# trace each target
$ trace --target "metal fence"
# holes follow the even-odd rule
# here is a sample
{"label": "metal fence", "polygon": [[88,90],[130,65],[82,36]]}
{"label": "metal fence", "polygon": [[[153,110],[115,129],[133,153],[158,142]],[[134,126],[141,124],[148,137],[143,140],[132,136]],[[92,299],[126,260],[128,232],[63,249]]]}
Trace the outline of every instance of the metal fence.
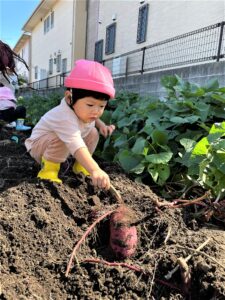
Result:
{"label": "metal fence", "polygon": [[[225,36],[224,29],[225,21],[209,26],[184,34],[144,47],[140,49],[128,52],[116,57],[104,60],[101,62],[110,69],[114,78],[137,74],[143,74],[144,72],[148,72],[193,64],[209,61],[218,61],[225,58]],[[68,74],[69,72],[31,83],[29,87],[36,89],[45,89],[63,86],[64,84],[64,79]]]}
{"label": "metal fence", "polygon": [[219,61],[225,57],[225,38],[224,29],[225,21],[209,26],[184,34],[141,48],[141,49],[125,53],[117,57],[103,60],[103,64],[109,68],[112,71],[113,77],[124,76],[164,69],[191,64],[195,64],[207,61]]}
{"label": "metal fence", "polygon": [[49,77],[29,84],[29,87],[35,90],[49,89],[64,86],[64,83],[65,77],[70,73],[68,72],[64,73],[62,73],[58,75]]}

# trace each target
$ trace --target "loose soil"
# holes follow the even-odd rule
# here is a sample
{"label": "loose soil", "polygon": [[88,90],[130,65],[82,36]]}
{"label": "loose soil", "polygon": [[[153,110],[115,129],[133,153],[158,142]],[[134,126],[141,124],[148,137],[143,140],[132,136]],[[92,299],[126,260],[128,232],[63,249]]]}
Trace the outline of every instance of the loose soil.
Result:
{"label": "loose soil", "polygon": [[[115,208],[117,204],[115,198],[107,191],[99,190],[93,187],[89,178],[80,175],[76,176],[71,172],[72,158],[68,159],[61,167],[60,176],[64,184],[57,184],[46,181],[42,181],[36,178],[39,168],[26,151],[23,144],[25,137],[11,129],[2,128],[0,134],[0,260],[1,264],[0,289],[0,300],[28,300],[40,299],[47,300],[82,299],[93,300],[168,299],[225,299],[225,239],[224,228],[211,222],[199,225],[195,220],[191,220],[187,210],[181,209],[158,209],[154,203],[160,199],[148,186],[134,182],[117,165],[101,162],[101,166],[109,175],[114,186],[121,194],[126,205],[134,210],[136,217],[134,221],[138,231],[138,246],[134,256],[128,259],[122,260],[114,256],[109,246],[109,216],[97,224],[77,250],[67,278],[65,274],[74,247],[97,217]],[[177,266],[177,258],[184,258],[191,254],[194,256],[187,262],[190,273],[191,280],[185,285],[180,268],[167,280],[164,276]],[[208,244],[199,252],[194,251],[209,238],[211,238]],[[19,143],[9,140],[14,133],[19,139]]]}

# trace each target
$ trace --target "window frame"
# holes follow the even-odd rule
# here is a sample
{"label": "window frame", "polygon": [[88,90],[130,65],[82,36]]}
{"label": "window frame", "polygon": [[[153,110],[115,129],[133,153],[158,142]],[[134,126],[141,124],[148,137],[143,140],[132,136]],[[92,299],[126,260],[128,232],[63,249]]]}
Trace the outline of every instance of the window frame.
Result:
{"label": "window frame", "polygon": [[53,58],[50,58],[49,61],[49,73],[48,71],[49,75],[51,75],[53,74],[53,65],[54,63]]}
{"label": "window frame", "polygon": [[95,41],[95,49],[94,56],[94,60],[98,62],[102,62],[103,58],[103,45],[104,41],[102,38],[100,41],[99,39],[96,43]]}
{"label": "window frame", "polygon": [[54,11],[52,11],[50,15],[50,28],[52,29],[54,26]]}
{"label": "window frame", "polygon": [[62,73],[66,73],[67,71],[67,58],[63,58],[62,61]]}
{"label": "window frame", "polygon": [[34,79],[38,79],[38,66],[35,66],[34,69]]}
{"label": "window frame", "polygon": [[106,27],[106,31],[105,48],[105,54],[108,55],[109,55],[115,52],[115,48],[116,34],[116,22],[112,23]]}
{"label": "window frame", "polygon": [[48,33],[53,27],[54,29],[54,11],[52,11],[44,20],[44,34]]}
{"label": "window frame", "polygon": [[61,54],[58,54],[56,58],[56,70],[57,72],[61,72],[61,60],[62,62]]}
{"label": "window frame", "polygon": [[143,5],[139,8],[138,23],[137,30],[137,34],[136,43],[140,44],[146,41],[148,20],[149,4],[147,3]]}

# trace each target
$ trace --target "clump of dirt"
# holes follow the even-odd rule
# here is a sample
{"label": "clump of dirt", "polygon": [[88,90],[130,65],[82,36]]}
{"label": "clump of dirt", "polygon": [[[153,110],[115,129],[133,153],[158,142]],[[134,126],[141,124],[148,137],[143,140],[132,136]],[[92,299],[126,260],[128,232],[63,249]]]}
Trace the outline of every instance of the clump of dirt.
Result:
{"label": "clump of dirt", "polygon": [[[25,135],[16,133],[20,142],[0,143],[0,251],[1,273],[0,300],[30,299],[57,299],[61,300],[72,299],[104,300],[117,299],[225,299],[225,293],[225,251],[225,235],[222,229],[212,224],[193,230],[188,227],[184,220],[184,211],[180,209],[167,209],[159,210],[154,203],[161,200],[149,187],[135,182],[125,175],[117,165],[101,162],[102,167],[109,175],[114,186],[121,194],[125,204],[135,212],[137,220],[135,224],[138,231],[138,245],[135,255],[125,260],[118,260],[114,255],[109,246],[109,217],[98,223],[77,250],[67,278],[65,274],[74,247],[97,217],[116,207],[116,202],[113,196],[107,191],[99,190],[93,187],[89,178],[81,176],[75,176],[71,171],[72,158],[68,159],[61,167],[60,176],[64,184],[57,184],[37,179],[38,167],[26,151],[23,143]],[[190,254],[194,256],[187,262],[191,279],[188,287],[182,279],[182,273],[180,268],[172,275],[171,279],[166,279],[166,275],[177,266],[177,257],[185,258]],[[2,129],[0,133],[0,140],[9,139],[15,133],[11,130]],[[194,251],[209,238],[211,239],[200,252]]]}

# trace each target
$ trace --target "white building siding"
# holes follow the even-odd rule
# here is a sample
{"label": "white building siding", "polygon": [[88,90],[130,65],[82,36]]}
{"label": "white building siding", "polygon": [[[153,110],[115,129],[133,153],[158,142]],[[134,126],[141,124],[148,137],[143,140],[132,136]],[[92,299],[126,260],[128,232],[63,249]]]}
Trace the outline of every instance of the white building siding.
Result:
{"label": "white building siding", "polygon": [[225,20],[225,1],[210,0],[212,1],[198,0],[194,1],[186,0],[175,1],[150,1],[149,20],[148,42],[151,44],[179,35],[214,24]]}
{"label": "white building siding", "polygon": [[[54,13],[54,26],[46,33],[44,33],[44,21],[48,16],[51,12],[45,16],[39,24],[38,23],[32,32],[32,74],[31,81],[40,80],[41,74],[44,74],[44,69],[48,75],[49,69],[49,58],[55,59],[60,52],[61,54],[61,59],[67,58],[67,65],[70,71],[71,62],[72,44],[72,36],[73,14],[73,1],[60,1],[51,9]],[[53,72],[50,76],[54,76],[60,73],[56,69],[56,65],[54,62],[53,67]],[[34,77],[34,73],[35,67],[38,67],[38,77],[36,80]]]}
{"label": "white building siding", "polygon": [[[18,54],[19,54],[20,57],[24,59],[28,66],[29,66],[30,56],[30,40],[27,40],[23,46],[23,47]],[[19,61],[17,61],[17,73],[22,76],[22,77],[28,81],[29,79],[29,72],[23,63]]]}
{"label": "white building siding", "polygon": [[[105,59],[149,45],[182,34],[210,25],[223,21],[225,18],[225,2],[216,0],[212,1],[198,0],[194,1],[184,0],[172,0],[168,1],[152,0],[146,0],[142,3],[138,0],[100,0],[99,7],[99,20],[95,20],[91,20],[91,12],[89,12],[89,23],[98,24],[96,31],[91,34],[97,36],[97,40],[104,39],[104,44],[103,55],[105,52],[106,27],[114,22],[112,20],[112,15],[116,14],[116,33],[115,52],[110,55],[104,55],[103,59]],[[148,3],[149,5],[148,20],[146,40],[144,43],[136,44],[139,8]],[[87,52],[90,57],[90,49]],[[100,20],[101,24],[98,23]]]}

